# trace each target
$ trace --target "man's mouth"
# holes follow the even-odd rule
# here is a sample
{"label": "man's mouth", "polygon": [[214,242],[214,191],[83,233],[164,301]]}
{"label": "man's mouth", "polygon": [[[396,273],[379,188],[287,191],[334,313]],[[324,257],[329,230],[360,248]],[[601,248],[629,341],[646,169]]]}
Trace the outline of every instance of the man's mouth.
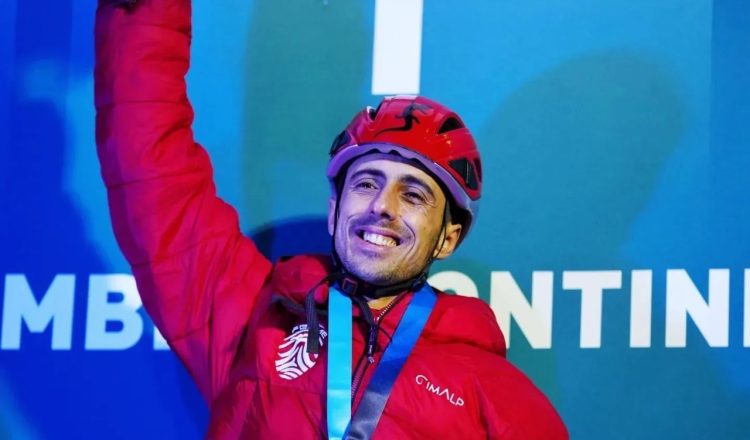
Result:
{"label": "man's mouth", "polygon": [[400,245],[400,240],[393,237],[372,232],[363,230],[359,230],[357,234],[360,238],[369,243],[373,244],[377,246],[388,247],[394,247]]}

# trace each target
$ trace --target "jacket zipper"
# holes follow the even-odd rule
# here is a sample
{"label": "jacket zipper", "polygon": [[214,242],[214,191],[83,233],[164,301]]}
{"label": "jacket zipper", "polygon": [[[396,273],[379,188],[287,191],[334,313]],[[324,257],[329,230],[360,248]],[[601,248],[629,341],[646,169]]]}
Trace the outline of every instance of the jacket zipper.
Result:
{"label": "jacket zipper", "polygon": [[[352,382],[352,403],[355,400],[356,394],[366,371],[369,365],[374,362],[374,359],[370,358],[360,370],[361,365],[367,356],[367,343],[357,363],[354,380]],[[376,340],[379,329],[379,325],[381,320],[404,295],[399,295],[390,302],[381,311],[375,319],[376,326],[375,330]]]}

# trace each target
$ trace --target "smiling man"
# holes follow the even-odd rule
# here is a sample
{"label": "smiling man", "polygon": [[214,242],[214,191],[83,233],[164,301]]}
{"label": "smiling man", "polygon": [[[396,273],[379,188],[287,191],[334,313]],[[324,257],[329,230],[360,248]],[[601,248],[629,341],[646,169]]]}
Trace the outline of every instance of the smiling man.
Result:
{"label": "smiling man", "polygon": [[329,210],[329,232],[334,238],[335,249],[342,265],[352,275],[371,284],[381,286],[415,278],[427,269],[432,259],[448,257],[455,247],[461,232],[461,224],[450,222],[446,213],[449,203],[436,181],[416,164],[411,164],[397,154],[366,153],[351,164],[345,182],[335,196],[341,195],[337,203],[333,198]]}
{"label": "smiling man", "polygon": [[425,282],[432,261],[450,256],[475,222],[483,172],[474,139],[457,114],[441,104],[422,97],[398,96],[384,99],[378,107],[361,110],[333,142],[327,174],[332,187],[327,224],[333,240],[332,257],[301,255],[271,264],[240,231],[235,211],[216,196],[209,158],[192,137],[192,114],[184,79],[189,64],[190,8],[189,0],[100,1],[96,24],[96,72],[97,144],[115,232],[135,276],[147,311],[194,379],[212,411],[207,438],[315,439],[322,438],[567,439],[564,425],[547,399],[525,376],[505,360],[505,343],[490,308],[480,300],[437,292]]}

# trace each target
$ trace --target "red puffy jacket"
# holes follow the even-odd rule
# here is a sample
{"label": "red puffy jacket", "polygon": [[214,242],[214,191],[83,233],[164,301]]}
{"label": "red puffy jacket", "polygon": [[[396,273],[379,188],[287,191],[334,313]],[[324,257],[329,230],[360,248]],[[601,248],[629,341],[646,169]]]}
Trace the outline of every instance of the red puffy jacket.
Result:
{"label": "red puffy jacket", "polygon": [[[212,410],[208,438],[314,439],[326,437],[325,392],[327,349],[325,338],[319,356],[291,356],[304,351],[305,317],[299,311],[305,293],[328,273],[330,264],[325,257],[299,256],[272,265],[240,231],[235,210],[216,197],[209,158],[193,138],[191,127],[193,113],[187,98],[184,77],[188,69],[191,32],[189,0],[140,0],[131,10],[100,4],[96,22],[96,72],[97,144],[114,227],[119,244],[132,267],[146,309],[194,379]],[[566,429],[548,400],[524,375],[506,361],[504,341],[491,310],[480,300],[439,293],[436,306],[419,340],[397,380],[373,437],[381,439],[420,438],[567,439]],[[354,309],[353,365],[356,406],[412,294],[408,293],[382,316],[374,365],[363,361],[365,323]],[[327,289],[324,285],[315,292],[316,301],[322,305],[327,301]]]}

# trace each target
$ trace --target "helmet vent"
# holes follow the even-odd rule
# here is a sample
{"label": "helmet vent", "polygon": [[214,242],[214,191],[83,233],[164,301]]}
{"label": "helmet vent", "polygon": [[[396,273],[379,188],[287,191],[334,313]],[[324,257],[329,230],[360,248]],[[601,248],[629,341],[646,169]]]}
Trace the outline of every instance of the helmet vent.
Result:
{"label": "helmet vent", "polygon": [[380,109],[382,105],[382,101],[381,104],[379,104],[377,108],[368,107],[368,112],[367,112],[370,119],[371,120],[375,120]]}
{"label": "helmet vent", "polygon": [[338,151],[340,147],[349,143],[350,137],[346,130],[344,130],[336,136],[332,143],[329,154],[332,156]]}
{"label": "helmet vent", "polygon": [[449,162],[450,167],[460,175],[464,182],[464,183],[469,189],[474,190],[478,189],[478,182],[476,172],[473,164],[465,158],[460,158]]}
{"label": "helmet vent", "polygon": [[460,120],[454,117],[448,117],[443,123],[439,129],[437,133],[440,134],[451,131],[457,129],[463,128],[464,126]]}
{"label": "helmet vent", "polygon": [[482,175],[482,170],[481,163],[479,159],[474,159],[474,162],[478,177],[478,178],[480,182],[483,180]]}

